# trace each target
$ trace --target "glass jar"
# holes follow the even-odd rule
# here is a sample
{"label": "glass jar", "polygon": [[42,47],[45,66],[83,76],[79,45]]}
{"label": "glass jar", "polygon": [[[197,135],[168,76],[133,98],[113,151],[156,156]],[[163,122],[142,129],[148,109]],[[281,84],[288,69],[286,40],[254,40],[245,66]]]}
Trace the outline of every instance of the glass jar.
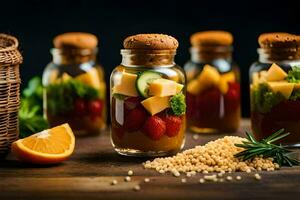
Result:
{"label": "glass jar", "polygon": [[[129,37],[124,42],[125,49],[121,49],[122,63],[113,70],[110,81],[111,86],[111,141],[114,148],[119,154],[133,156],[161,156],[173,154],[179,151],[184,146],[185,136],[185,111],[186,107],[185,102],[185,75],[181,67],[180,67],[173,62],[178,44],[176,39],[169,36],[158,34],[141,34]],[[167,43],[169,40],[177,44],[171,49],[157,49],[156,44],[162,41]],[[127,45],[127,41],[134,41],[133,46]],[[172,48],[168,46],[164,48]]]}
{"label": "glass jar", "polygon": [[106,88],[103,69],[96,61],[97,49],[97,40],[95,36],[85,33],[66,33],[56,37],[54,40],[54,44],[55,48],[51,49],[53,61],[46,66],[43,75],[44,97],[44,114],[49,122],[50,126],[56,126],[68,122],[76,135],[87,135],[98,134],[106,125],[106,113],[105,92]]}
{"label": "glass jar", "polygon": [[300,82],[300,40],[297,36],[285,33],[268,33],[260,35],[259,40],[260,48],[258,48],[259,59],[257,62],[253,63],[250,69],[250,89],[251,111],[251,125],[253,133],[257,139],[262,139],[267,137],[280,129],[284,128],[286,132],[290,132],[289,136],[280,141],[285,144],[294,145],[300,144],[300,90],[299,84]]}
{"label": "glass jar", "polygon": [[186,63],[184,67],[187,77],[187,112],[188,126],[193,132],[200,133],[229,133],[234,132],[238,129],[240,120],[240,76],[238,67],[232,60],[232,46],[233,38],[230,33],[223,31],[206,31],[196,33],[191,36],[191,40],[192,46],[190,50],[191,56],[191,60]]}

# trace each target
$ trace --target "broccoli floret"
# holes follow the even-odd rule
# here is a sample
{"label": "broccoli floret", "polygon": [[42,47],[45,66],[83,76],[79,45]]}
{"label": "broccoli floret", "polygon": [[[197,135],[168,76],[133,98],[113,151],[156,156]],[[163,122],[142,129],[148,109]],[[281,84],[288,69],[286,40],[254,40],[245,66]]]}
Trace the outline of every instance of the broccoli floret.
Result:
{"label": "broccoli floret", "polygon": [[289,71],[286,80],[291,83],[299,83],[300,81],[300,66],[296,66],[291,68],[293,69]]}
{"label": "broccoli floret", "polygon": [[182,93],[179,93],[177,94],[172,97],[171,97],[170,101],[170,105],[172,110],[175,115],[181,115],[185,113],[186,112],[186,108],[185,97]]}
{"label": "broccoli floret", "polygon": [[270,112],[273,106],[277,105],[279,103],[284,100],[284,98],[282,94],[278,92],[276,93],[272,92],[268,87],[266,84],[259,84],[256,88],[255,87],[251,93],[251,97],[252,109],[259,112],[264,113]]}

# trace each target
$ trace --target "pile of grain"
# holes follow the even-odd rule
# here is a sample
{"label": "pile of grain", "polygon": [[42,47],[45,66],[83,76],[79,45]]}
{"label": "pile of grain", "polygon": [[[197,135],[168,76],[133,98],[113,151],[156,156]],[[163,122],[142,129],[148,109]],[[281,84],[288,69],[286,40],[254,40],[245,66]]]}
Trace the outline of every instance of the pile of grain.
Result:
{"label": "pile of grain", "polygon": [[244,138],[232,136],[227,136],[210,142],[203,146],[196,146],[195,148],[187,150],[172,157],[161,158],[157,158],[152,161],[148,161],[143,164],[146,169],[154,169],[160,173],[170,172],[177,176],[181,173],[185,173],[188,175],[195,175],[198,171],[198,173],[221,172],[227,172],[242,171],[251,172],[252,170],[256,170],[260,171],[263,170],[272,171],[279,168],[278,164],[273,162],[273,158],[267,158],[257,157],[252,160],[243,161],[233,156],[237,153],[243,150],[243,149],[235,146],[234,144],[241,143],[244,139]]}

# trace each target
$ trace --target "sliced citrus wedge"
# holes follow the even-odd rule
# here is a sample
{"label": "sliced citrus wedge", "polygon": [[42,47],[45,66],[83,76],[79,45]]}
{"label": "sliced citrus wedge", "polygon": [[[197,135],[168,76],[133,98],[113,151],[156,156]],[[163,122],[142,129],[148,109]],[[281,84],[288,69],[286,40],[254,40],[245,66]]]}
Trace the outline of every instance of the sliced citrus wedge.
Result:
{"label": "sliced citrus wedge", "polygon": [[75,138],[73,132],[68,124],[65,124],[49,129],[43,131],[35,134],[23,139],[20,139],[12,144],[12,151],[20,160],[36,164],[52,164],[60,162],[65,160],[73,153],[75,145]]}

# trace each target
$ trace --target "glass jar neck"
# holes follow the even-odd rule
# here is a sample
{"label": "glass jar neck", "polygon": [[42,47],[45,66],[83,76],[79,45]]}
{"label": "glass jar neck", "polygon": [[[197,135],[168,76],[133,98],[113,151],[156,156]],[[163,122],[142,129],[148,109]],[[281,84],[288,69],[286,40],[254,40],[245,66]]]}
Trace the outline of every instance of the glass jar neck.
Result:
{"label": "glass jar neck", "polygon": [[259,55],[259,61],[263,63],[283,62],[297,61],[299,60],[300,62],[300,49],[296,47],[292,48],[258,48],[257,51]]}
{"label": "glass jar neck", "polygon": [[53,57],[53,63],[60,65],[79,64],[97,60],[96,59],[96,57],[98,50],[97,48],[93,49],[60,49],[54,48],[50,50]]}
{"label": "glass jar neck", "polygon": [[212,46],[206,45],[204,46],[194,46],[190,48],[191,58],[192,61],[197,63],[210,62],[217,59],[224,59],[230,61],[232,60],[232,46]]}
{"label": "glass jar neck", "polygon": [[171,66],[175,65],[174,58],[176,54],[176,50],[151,50],[131,49],[122,49],[121,52],[122,57],[122,61],[121,64],[125,66],[132,67],[139,66],[152,67],[167,66]]}

